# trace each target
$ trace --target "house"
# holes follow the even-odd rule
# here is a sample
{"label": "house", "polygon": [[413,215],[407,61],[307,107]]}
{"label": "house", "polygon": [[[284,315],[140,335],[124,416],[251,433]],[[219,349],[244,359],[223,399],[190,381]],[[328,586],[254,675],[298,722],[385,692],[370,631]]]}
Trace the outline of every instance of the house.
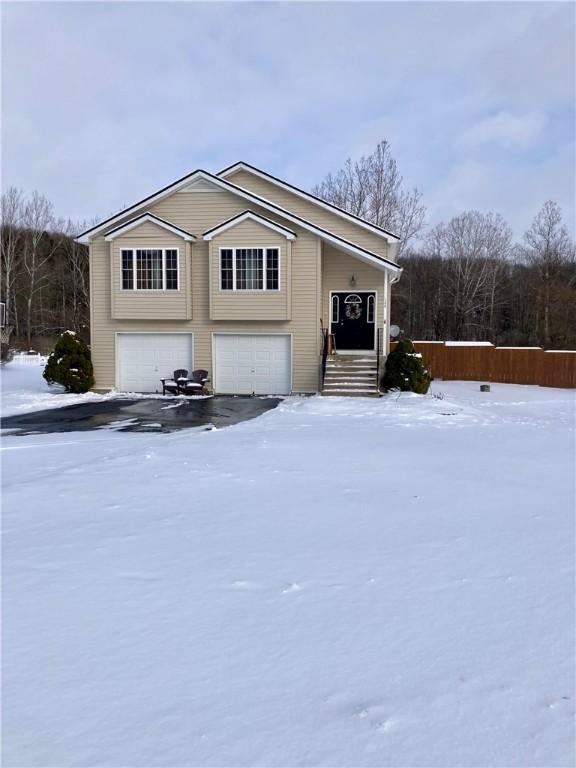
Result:
{"label": "house", "polygon": [[[402,271],[393,260],[399,237],[241,161],[215,174],[197,170],[82,233],[77,240],[89,246],[90,274],[91,349],[97,390],[161,392],[160,379],[178,368],[207,368],[215,393],[254,394],[312,393],[321,390],[326,368],[325,391],[374,390],[377,360],[388,352],[391,287]],[[335,352],[323,366],[325,331],[334,334]]]}

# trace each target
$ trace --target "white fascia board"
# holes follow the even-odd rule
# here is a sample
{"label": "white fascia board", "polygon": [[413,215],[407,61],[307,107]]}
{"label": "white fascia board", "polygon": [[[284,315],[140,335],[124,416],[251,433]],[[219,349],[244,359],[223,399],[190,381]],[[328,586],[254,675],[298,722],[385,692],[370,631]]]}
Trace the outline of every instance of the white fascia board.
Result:
{"label": "white fascia board", "polygon": [[192,235],[162,219],[149,213],[146,213],[131,220],[125,224],[111,231],[105,238],[106,241],[111,241],[146,222],[149,222],[162,228],[180,237],[186,241],[194,241],[197,239]]}
{"label": "white fascia board", "polygon": [[132,212],[142,208],[144,204],[150,206],[182,188],[188,184],[196,178],[201,178],[213,180],[217,177],[211,178],[210,174],[197,170],[162,189],[156,193],[138,202],[126,209],[84,232],[75,239],[76,242],[87,244],[95,237],[104,230],[113,225]]}
{"label": "white fascia board", "polygon": [[401,269],[397,264],[357,246],[320,228],[304,219],[294,215],[277,205],[224,179],[204,171],[198,170],[129,208],[108,220],[88,230],[76,239],[77,242],[87,243],[102,231],[124,217],[132,211],[138,209],[145,203],[149,205],[173,193],[190,182],[195,178],[205,179],[226,190],[255,204],[264,209],[276,214],[342,249],[352,253],[382,268],[386,268],[395,273],[401,273]]}
{"label": "white fascia board", "polygon": [[288,240],[292,241],[296,239],[295,233],[288,229],[277,224],[266,218],[252,212],[248,211],[226,221],[222,224],[208,231],[202,238],[206,241],[210,241],[215,237],[247,220],[251,220],[280,234]]}
{"label": "white fascia board", "polygon": [[246,163],[240,162],[219,172],[216,176],[226,179],[231,175],[241,170],[246,171],[287,191],[343,218],[377,235],[390,242],[400,242],[400,237],[384,231],[380,228],[361,218],[357,217],[338,207],[327,203],[319,198],[282,181]]}
{"label": "white fascia board", "polygon": [[362,248],[319,227],[306,220],[255,194],[233,184],[223,179],[213,176],[212,179],[215,183],[219,183],[227,190],[256,204],[262,208],[278,215],[290,222],[317,235],[322,239],[342,249],[364,258],[373,263],[397,273],[402,271],[399,265]]}

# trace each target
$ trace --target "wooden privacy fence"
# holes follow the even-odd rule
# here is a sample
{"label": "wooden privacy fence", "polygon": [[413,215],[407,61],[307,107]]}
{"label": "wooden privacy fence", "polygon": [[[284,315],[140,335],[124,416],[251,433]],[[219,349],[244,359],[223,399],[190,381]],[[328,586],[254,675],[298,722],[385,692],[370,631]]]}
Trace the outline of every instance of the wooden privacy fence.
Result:
{"label": "wooden privacy fence", "polygon": [[[416,351],[422,354],[424,364],[430,370],[433,377],[449,380],[476,380],[522,384],[532,384],[551,387],[576,388],[576,351],[546,351],[539,347],[496,347],[488,342],[436,342],[414,341]],[[395,348],[397,341],[390,344],[391,351]]]}

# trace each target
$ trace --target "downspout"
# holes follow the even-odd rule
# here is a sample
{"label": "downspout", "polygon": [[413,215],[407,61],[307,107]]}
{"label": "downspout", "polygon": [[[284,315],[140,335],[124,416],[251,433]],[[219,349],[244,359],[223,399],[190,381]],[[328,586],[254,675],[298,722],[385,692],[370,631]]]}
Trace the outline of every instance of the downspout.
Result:
{"label": "downspout", "polygon": [[391,286],[399,281],[403,270],[401,269],[397,274],[390,276],[387,269],[385,273],[385,290],[384,294],[385,304],[384,310],[383,341],[383,353],[385,358],[389,353],[389,344],[390,342],[388,329],[389,325],[389,316],[391,304]]}

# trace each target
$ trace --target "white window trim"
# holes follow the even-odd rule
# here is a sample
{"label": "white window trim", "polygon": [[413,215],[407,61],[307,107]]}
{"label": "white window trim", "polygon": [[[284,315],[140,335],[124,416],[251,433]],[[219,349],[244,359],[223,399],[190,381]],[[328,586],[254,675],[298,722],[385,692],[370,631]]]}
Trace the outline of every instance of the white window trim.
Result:
{"label": "white window trim", "polygon": [[[125,293],[131,293],[135,292],[148,293],[159,292],[172,294],[180,291],[180,257],[179,248],[175,247],[170,247],[162,248],[146,246],[132,246],[128,247],[119,247],[120,276],[120,290]],[[162,251],[162,288],[137,288],[136,258],[136,250],[155,251]],[[166,250],[176,251],[177,277],[177,289],[171,289],[166,288],[166,280],[167,276],[166,269]],[[132,257],[133,283],[133,288],[123,288],[123,259],[122,254],[126,251],[132,251]]]}
{"label": "white window trim", "polygon": [[[282,248],[277,245],[271,245],[267,246],[261,245],[256,246],[220,246],[218,253],[218,271],[219,291],[225,294],[235,292],[243,294],[252,293],[262,293],[266,292],[274,294],[281,292],[281,272]],[[263,288],[259,289],[237,289],[236,254],[237,250],[249,250],[251,249],[258,249],[263,250]],[[272,249],[278,250],[278,289],[267,289],[267,252]],[[233,285],[232,289],[226,289],[222,288],[222,250],[232,250],[232,269]]]}

